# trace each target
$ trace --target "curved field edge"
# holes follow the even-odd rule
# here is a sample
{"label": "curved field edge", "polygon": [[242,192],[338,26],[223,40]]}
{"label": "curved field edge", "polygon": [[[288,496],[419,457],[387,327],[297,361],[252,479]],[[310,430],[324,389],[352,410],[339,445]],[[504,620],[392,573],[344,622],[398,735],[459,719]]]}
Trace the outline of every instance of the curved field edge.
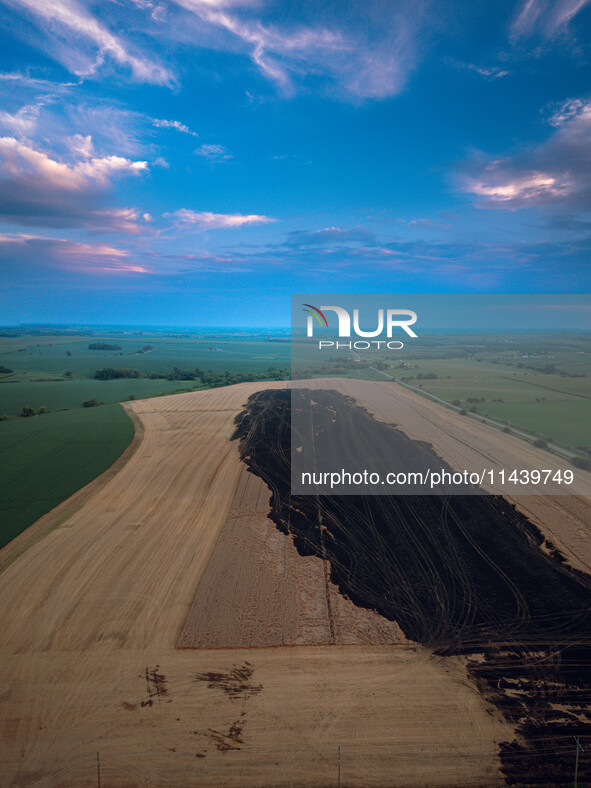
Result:
{"label": "curved field edge", "polygon": [[89,495],[104,486],[132,456],[143,435],[143,425],[130,408],[116,403],[99,407],[52,413],[2,424],[0,430],[3,451],[0,466],[0,572],[34,543],[60,525],[82,506]]}

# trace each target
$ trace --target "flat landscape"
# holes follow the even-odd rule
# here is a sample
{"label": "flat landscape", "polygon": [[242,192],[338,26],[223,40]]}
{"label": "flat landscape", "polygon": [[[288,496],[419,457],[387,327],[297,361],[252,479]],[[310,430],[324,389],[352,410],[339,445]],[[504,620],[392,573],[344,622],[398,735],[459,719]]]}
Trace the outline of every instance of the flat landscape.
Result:
{"label": "flat landscape", "polygon": [[[102,785],[336,786],[340,746],[342,786],[487,786],[504,784],[504,769],[519,769],[528,741],[511,707],[503,709],[490,693],[491,655],[447,653],[406,637],[404,627],[335,593],[331,555],[303,554],[293,535],[271,527],[264,513],[272,508],[260,478],[246,472],[235,422],[253,394],[285,390],[286,383],[259,382],[128,403],[125,407],[143,424],[143,436],[121,469],[40,540],[33,528],[21,535],[21,553],[0,574],[3,607],[0,615],[2,783],[7,785],[96,786],[98,751]],[[551,501],[555,521],[545,525],[542,507],[528,500],[556,547],[589,562],[590,501],[556,498]],[[392,405],[417,413],[408,433],[415,435],[425,417],[440,421],[443,432],[452,414],[402,387],[377,382],[374,403],[361,403],[386,418]],[[477,452],[498,432],[477,422],[462,422]],[[563,705],[563,723],[587,730],[586,697],[579,688],[579,718]],[[537,547],[546,566],[559,569],[567,584],[576,582],[571,572],[552,559],[545,541]],[[530,673],[516,684],[519,702],[529,703]],[[259,604],[269,591],[285,600],[285,606]],[[259,540],[247,551],[240,522]],[[207,602],[195,628],[195,599]],[[572,748],[562,740],[560,757],[569,760]],[[299,568],[310,582],[298,587]],[[588,770],[586,759],[581,759],[581,780]],[[504,659],[518,661],[519,654],[511,651]],[[445,457],[443,441],[436,449]],[[233,586],[226,585],[239,569]]]}
{"label": "flat landscape", "polygon": [[513,0],[502,3],[413,0],[0,0],[0,788],[591,788],[591,0]]}
{"label": "flat landscape", "polygon": [[[277,371],[289,366],[289,342],[269,342],[270,334],[259,331],[206,331],[201,333],[139,330],[116,330],[111,328],[102,332],[60,329],[38,330],[34,333],[15,331],[15,335],[0,335],[0,413],[12,417],[20,415],[22,408],[28,406],[37,411],[42,406],[52,411],[81,407],[83,402],[93,400],[108,403],[139,399],[220,384],[215,375],[253,375],[252,379],[269,378],[269,366]],[[96,378],[96,372],[105,368],[120,371],[122,377]],[[204,383],[203,376],[210,376],[208,383]]]}
{"label": "flat landscape", "polygon": [[131,441],[133,429],[129,418],[117,403],[223,386],[244,380],[279,379],[287,377],[289,343],[257,330],[181,332],[159,329],[143,330],[31,327],[0,332],[0,435],[6,447],[0,462],[0,510],[3,514],[0,526],[0,548],[65,498],[84,486],[112,464]]}
{"label": "flat landscape", "polygon": [[464,410],[473,418],[490,417],[509,427],[524,430],[536,438],[557,443],[586,458],[591,457],[591,399],[588,382],[591,375],[591,351],[588,332],[530,334],[516,333],[466,334],[436,334],[406,345],[403,352],[388,352],[372,348],[356,354],[353,361],[347,348],[326,353],[324,369],[317,367],[318,355],[311,346],[295,342],[292,349],[294,377],[326,377],[332,365],[334,373],[351,378],[359,377],[376,380],[399,380],[422,392],[431,394],[459,410]]}

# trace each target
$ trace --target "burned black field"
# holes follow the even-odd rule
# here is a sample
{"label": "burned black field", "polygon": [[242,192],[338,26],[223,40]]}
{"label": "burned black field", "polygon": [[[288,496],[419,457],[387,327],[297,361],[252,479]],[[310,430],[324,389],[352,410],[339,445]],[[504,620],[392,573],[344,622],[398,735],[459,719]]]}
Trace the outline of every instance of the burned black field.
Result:
{"label": "burned black field", "polygon": [[[539,548],[545,539],[538,529],[502,497],[489,495],[425,496],[290,496],[291,408],[298,407],[297,394],[282,389],[255,393],[238,419],[234,437],[240,441],[240,454],[253,473],[262,478],[271,490],[271,518],[282,532],[292,535],[300,555],[317,555],[330,563],[331,579],[351,601],[398,622],[407,637],[442,655],[464,655],[470,672],[487,701],[496,706],[515,729],[515,740],[501,743],[500,758],[507,783],[564,784],[572,782],[576,735],[586,747],[580,754],[579,780],[591,781],[591,578],[567,566],[558,551],[550,557]],[[314,391],[314,407],[356,422],[365,432],[369,444],[386,440],[400,458],[413,449],[410,440],[397,429],[374,420],[365,410],[334,391]],[[442,461],[423,443],[419,451],[441,466]]]}

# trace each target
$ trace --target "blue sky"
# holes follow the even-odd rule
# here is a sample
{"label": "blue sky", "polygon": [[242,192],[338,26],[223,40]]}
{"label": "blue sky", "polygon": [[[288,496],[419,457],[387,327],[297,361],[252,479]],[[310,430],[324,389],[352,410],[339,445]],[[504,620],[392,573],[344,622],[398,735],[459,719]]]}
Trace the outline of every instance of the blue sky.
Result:
{"label": "blue sky", "polygon": [[169,325],[287,325],[290,294],[295,292],[392,293],[588,293],[591,240],[591,0],[529,0],[517,2],[429,2],[425,0],[105,0],[0,0],[0,255],[2,324],[25,322],[66,322]]}

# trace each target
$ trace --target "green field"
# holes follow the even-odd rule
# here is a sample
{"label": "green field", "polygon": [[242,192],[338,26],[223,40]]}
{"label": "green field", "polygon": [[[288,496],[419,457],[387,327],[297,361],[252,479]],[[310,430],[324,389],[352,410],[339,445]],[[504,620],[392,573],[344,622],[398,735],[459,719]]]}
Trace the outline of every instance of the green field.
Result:
{"label": "green field", "polygon": [[[545,339],[545,358],[527,358],[493,346],[468,357],[460,358],[410,358],[412,369],[394,369],[389,371],[396,377],[452,403],[460,404],[466,409],[476,408],[477,413],[499,419],[575,450],[586,447],[591,449],[591,353],[588,344],[573,340],[569,342],[562,338]],[[543,372],[546,364],[554,365],[554,372]],[[437,379],[424,379],[426,374],[435,374]]]}
{"label": "green field", "polygon": [[[104,330],[82,332],[67,328],[34,328],[30,331],[8,330],[0,338],[0,417],[0,437],[3,449],[0,463],[1,507],[0,546],[4,545],[37,519],[109,467],[131,441],[134,426],[124,410],[116,403],[238,382],[237,375],[253,380],[288,377],[290,345],[284,341],[272,342],[267,334],[260,331],[192,332]],[[101,380],[94,373],[105,368],[136,370],[135,376]],[[32,408],[37,415],[20,419],[23,408]],[[120,347],[93,349],[88,346],[97,343]],[[96,401],[99,407],[83,407],[89,401]]]}
{"label": "green field", "polygon": [[[0,337],[0,364],[10,369],[32,371],[37,378],[41,372],[60,376],[68,369],[76,376],[91,377],[97,369],[105,367],[132,367],[147,375],[151,372],[167,374],[176,366],[185,369],[198,367],[216,372],[227,370],[235,372],[263,372],[271,365],[282,367],[289,366],[290,343],[269,342],[263,334],[249,336],[227,333],[203,336],[191,334],[180,336],[144,333],[132,335],[125,333],[99,334],[94,332],[91,336],[46,336],[24,335],[16,337]],[[90,350],[88,345],[97,342],[120,345],[121,350],[115,351]],[[151,345],[153,349],[146,352],[141,352],[146,345]]]}
{"label": "green field", "polygon": [[[11,337],[0,337],[0,365],[13,372],[0,375],[0,415],[19,416],[23,407],[31,407],[37,412],[42,406],[52,411],[81,407],[83,402],[94,399],[106,403],[126,401],[131,397],[140,399],[203,387],[200,380],[165,379],[176,367],[182,370],[200,369],[213,374],[225,372],[262,377],[273,367],[284,372],[289,366],[289,343],[268,341],[266,334],[231,332],[223,333],[168,335],[164,333],[129,332],[94,333],[82,336],[57,331],[52,334],[27,334]],[[135,369],[143,377],[100,380],[94,378],[95,371],[106,367]],[[91,350],[89,345],[97,342],[120,346],[120,350]],[[151,380],[150,373],[163,377]]]}
{"label": "green field", "polygon": [[0,459],[0,509],[2,513],[0,532],[0,547],[7,543],[41,516],[107,469],[121,454],[131,441],[134,433],[133,423],[120,405],[105,405],[95,408],[84,408],[0,422],[0,438],[3,449]]}
{"label": "green field", "polygon": [[345,377],[383,380],[391,376],[466,410],[503,421],[587,456],[586,449],[591,453],[591,334],[577,334],[499,335],[441,335],[406,343],[404,350],[389,352],[374,348],[356,353],[357,364],[352,363],[353,353],[346,349],[318,353],[315,345],[308,345],[300,340],[294,344],[294,377],[324,377],[340,373]]}
{"label": "green field", "polygon": [[106,381],[95,380],[90,378],[82,378],[60,381],[44,381],[36,382],[20,377],[10,383],[0,384],[0,414],[11,416],[19,416],[24,405],[31,407],[37,412],[42,405],[50,411],[55,411],[81,407],[83,402],[94,399],[104,403],[110,403],[126,401],[132,396],[136,399],[148,398],[177,391],[189,385],[178,381],[139,379],[121,379]]}

